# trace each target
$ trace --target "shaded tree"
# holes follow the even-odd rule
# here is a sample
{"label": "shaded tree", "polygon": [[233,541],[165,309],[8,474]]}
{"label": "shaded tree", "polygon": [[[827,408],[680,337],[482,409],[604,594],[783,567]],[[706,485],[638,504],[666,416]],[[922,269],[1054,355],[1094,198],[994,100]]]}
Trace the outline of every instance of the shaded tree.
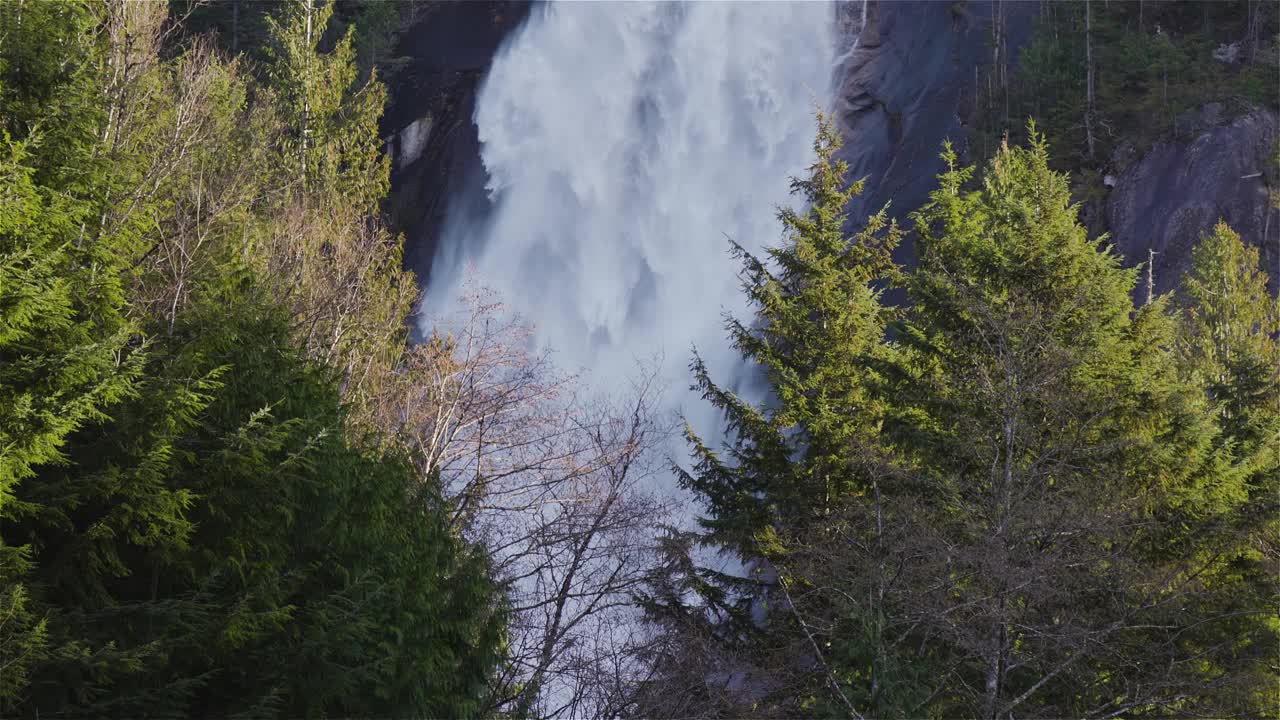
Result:
{"label": "shaded tree", "polygon": [[[411,292],[383,298],[381,280],[400,281],[398,244],[379,230],[355,264],[333,245],[315,251],[364,268],[355,273],[321,271],[310,302],[352,291],[396,306],[312,344],[287,297],[275,291],[294,278],[265,260],[263,238],[288,236],[294,208],[339,207],[344,229],[368,225],[386,172],[375,145],[376,102],[312,149],[349,170],[358,154],[371,178],[347,177],[362,189],[341,205],[337,181],[302,190],[288,184],[284,202],[272,159],[286,114],[264,90],[198,38],[180,47],[160,4],[21,4],[0,14],[0,102],[4,106],[0,215],[0,474],[0,709],[18,715],[468,715],[480,712],[503,646],[503,613],[485,555],[457,534],[435,476],[420,476],[412,448],[353,419],[342,398],[363,399],[350,367],[364,348],[387,368],[399,357]],[[362,308],[330,313],[326,333]],[[373,339],[365,329],[392,328]]]}
{"label": "shaded tree", "polygon": [[[678,532],[669,539],[676,556],[646,601],[656,622],[691,640],[660,645],[654,661],[667,680],[724,686],[721,690],[699,689],[703,705],[683,705],[681,711],[788,716],[798,713],[890,713],[899,692],[911,695],[909,680],[889,691],[883,670],[895,662],[873,619],[884,611],[875,595],[849,619],[856,623],[871,622],[867,645],[837,658],[829,653],[838,611],[812,551],[849,497],[863,498],[878,508],[887,467],[876,443],[885,403],[872,393],[877,366],[893,353],[884,332],[895,311],[880,303],[884,281],[896,274],[890,255],[901,234],[883,212],[868,218],[861,232],[847,237],[845,206],[863,183],[846,184],[847,164],[836,157],[841,141],[829,118],[820,117],[814,149],[817,159],[806,178],[793,180],[792,189],[806,204],[806,210],[782,209],[778,216],[789,238],[760,260],[735,243],[733,250],[743,263],[743,287],[758,312],[755,323],[726,319],[731,341],[768,379],[772,398],[758,407],[716,384],[699,358],[691,364],[696,384],[707,400],[724,412],[733,442],[722,453],[687,429],[695,464],[691,471],[678,470],[683,484],[707,503],[700,544],[722,547],[745,559],[752,571],[746,578],[698,567],[687,556],[693,539]],[[664,694],[641,689],[642,712],[667,713]],[[860,541],[878,545],[884,537],[880,527],[863,525],[855,531]],[[850,671],[852,666],[875,668],[870,675]],[[703,607],[689,606],[689,597],[698,598]]]}
{"label": "shaded tree", "polygon": [[431,335],[407,354],[379,423],[398,423],[399,434],[418,450],[422,474],[438,475],[457,531],[487,547],[495,578],[503,584],[511,615],[507,664],[493,677],[486,710],[526,717],[613,717],[626,702],[634,677],[643,670],[637,653],[646,641],[632,599],[648,579],[658,552],[653,530],[671,510],[671,503],[651,489],[661,472],[656,456],[669,434],[654,410],[660,390],[642,367],[634,387],[615,396],[589,396],[578,378],[560,373],[545,355],[528,351],[529,328],[503,308],[492,292],[476,288],[464,300],[456,316],[441,315]]}

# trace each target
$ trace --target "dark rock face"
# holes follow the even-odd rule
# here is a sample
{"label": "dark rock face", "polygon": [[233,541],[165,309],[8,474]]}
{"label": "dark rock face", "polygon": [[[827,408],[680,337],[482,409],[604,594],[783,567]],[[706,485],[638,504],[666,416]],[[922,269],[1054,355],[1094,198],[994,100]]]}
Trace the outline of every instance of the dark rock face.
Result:
{"label": "dark rock face", "polygon": [[[1028,2],[892,2],[872,0],[857,52],[847,61],[835,111],[847,139],[843,154],[850,164],[851,178],[867,178],[864,193],[850,204],[850,219],[855,222],[892,201],[890,213],[900,220],[924,203],[936,185],[936,176],[944,169],[939,157],[944,140],[950,139],[959,152],[965,149],[966,131],[961,121],[976,94],[974,69],[993,61],[989,41],[995,13],[1001,14],[1008,52],[1016,63],[1017,52],[1029,37],[1039,4]],[[899,261],[911,262],[910,247],[903,248]]]}
{"label": "dark rock face", "polygon": [[1120,174],[1106,202],[1106,217],[1114,244],[1130,265],[1147,262],[1149,249],[1157,252],[1153,266],[1155,290],[1160,293],[1173,289],[1190,265],[1192,246],[1220,219],[1226,221],[1246,242],[1261,246],[1264,267],[1272,279],[1272,292],[1276,290],[1280,276],[1280,211],[1269,204],[1268,185],[1277,186],[1275,163],[1279,122],[1275,112],[1259,110],[1212,127],[1203,127],[1220,120],[1220,109],[1208,105],[1190,128],[1198,133],[1191,140],[1161,142]]}
{"label": "dark rock face", "polygon": [[[963,119],[976,96],[975,70],[991,63],[990,33],[999,12],[1013,71],[1020,47],[1029,39],[1038,3],[930,2],[872,0],[858,49],[846,63],[835,110],[847,140],[843,153],[854,178],[867,178],[864,194],[850,202],[850,221],[854,224],[891,201],[890,214],[900,220],[926,202],[943,167],[939,155],[943,141],[949,139],[963,157],[967,147]],[[1177,119],[1175,138],[1136,158],[1132,148],[1113,164],[1125,169],[1105,182],[1112,187],[1104,206],[1089,214],[1094,231],[1107,230],[1130,266],[1147,262],[1149,248],[1157,251],[1154,267],[1156,292],[1172,289],[1190,264],[1190,251],[1198,237],[1222,218],[1248,241],[1262,247],[1264,266],[1273,278],[1280,278],[1280,211],[1269,205],[1268,188],[1280,187],[1277,165],[1277,118],[1275,112],[1259,111],[1228,121],[1221,105],[1211,104]],[[911,247],[900,248],[897,260],[910,264],[915,260]]]}
{"label": "dark rock face", "polygon": [[393,78],[389,86],[390,103],[382,122],[382,136],[389,139],[388,148],[393,160],[392,187],[386,208],[394,228],[406,235],[405,265],[425,282],[450,197],[463,196],[483,201],[485,179],[473,117],[476,92],[493,57],[504,38],[523,23],[531,3],[527,0],[451,0],[437,4],[411,27],[402,32],[397,54],[409,61]]}

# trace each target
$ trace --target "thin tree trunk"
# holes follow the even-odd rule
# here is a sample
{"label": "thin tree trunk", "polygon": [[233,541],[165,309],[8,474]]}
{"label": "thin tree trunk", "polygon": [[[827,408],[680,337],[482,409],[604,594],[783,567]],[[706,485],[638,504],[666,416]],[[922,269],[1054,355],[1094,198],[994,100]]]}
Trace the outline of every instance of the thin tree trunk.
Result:
{"label": "thin tree trunk", "polygon": [[304,0],[306,9],[305,27],[306,43],[303,79],[303,111],[301,135],[301,163],[302,185],[305,191],[307,183],[307,157],[308,139],[310,131],[309,121],[310,107],[309,97],[310,85],[310,70],[312,49],[313,19],[313,7],[312,0]]}
{"label": "thin tree trunk", "polygon": [[[882,500],[878,480],[873,482],[876,518],[876,535],[878,566],[875,608],[876,636],[875,635],[876,651],[875,664],[872,671],[872,683],[870,697],[876,698],[880,689],[880,679],[885,667],[884,629],[882,620],[884,616],[886,571],[884,545],[884,525]],[[868,708],[869,712],[875,712],[875,704]]]}
{"label": "thin tree trunk", "polygon": [[1146,281],[1147,289],[1147,295],[1145,304],[1149,305],[1152,302],[1154,294],[1154,276],[1153,272],[1154,258],[1156,251],[1149,249],[1149,259],[1147,265],[1147,277]]}
{"label": "thin tree trunk", "polygon": [[1000,16],[1000,12],[998,0],[992,0],[992,18],[993,40],[992,48],[993,54],[992,64],[993,72],[998,70],[1000,62],[1001,37]]}
{"label": "thin tree trunk", "polygon": [[990,630],[990,647],[985,678],[984,697],[982,717],[988,720],[995,720],[1000,690],[1000,685],[1002,645],[1002,626],[1000,622],[994,622]]}
{"label": "thin tree trunk", "polygon": [[238,51],[239,28],[240,0],[232,0],[232,20],[231,39],[230,48],[233,55]]}
{"label": "thin tree trunk", "polygon": [[1086,14],[1086,101],[1085,124],[1088,156],[1091,161],[1095,156],[1095,142],[1093,130],[1093,120],[1095,101],[1095,94],[1094,87],[1095,81],[1092,54],[1091,29],[1091,0],[1085,0]]}
{"label": "thin tree trunk", "polygon": [[1263,2],[1256,2],[1254,6],[1251,25],[1251,40],[1249,44],[1249,51],[1248,62],[1253,65],[1256,61],[1256,57],[1259,46],[1259,41],[1260,27],[1263,21],[1262,14],[1266,6]]}

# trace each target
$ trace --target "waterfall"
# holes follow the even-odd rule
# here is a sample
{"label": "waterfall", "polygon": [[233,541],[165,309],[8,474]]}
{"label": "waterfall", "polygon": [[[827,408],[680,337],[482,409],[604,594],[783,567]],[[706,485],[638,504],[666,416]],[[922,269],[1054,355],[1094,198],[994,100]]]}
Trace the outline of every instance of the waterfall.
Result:
{"label": "waterfall", "polygon": [[838,70],[854,55],[858,48],[860,43],[862,32],[867,25],[869,0],[861,0],[859,13],[855,24],[851,22],[847,23],[854,26],[845,34],[852,36],[853,40],[848,50],[835,59],[831,66]]}
{"label": "waterfall", "polygon": [[723,312],[747,316],[736,263],[728,254],[727,236],[754,251],[781,240],[776,206],[789,203],[789,176],[800,175],[813,160],[814,108],[828,105],[837,38],[834,4],[827,2],[699,2],[690,4],[585,2],[540,4],[495,58],[477,99],[476,120],[491,201],[490,217],[482,221],[447,220],[424,306],[428,314],[448,307],[470,266],[481,283],[498,291],[508,306],[535,325],[535,343],[553,350],[556,363],[569,370],[585,369],[595,387],[617,388],[634,373],[636,361],[660,357],[659,380],[666,387],[669,410],[683,410],[697,428],[714,429],[718,422],[704,403],[683,390],[689,383],[688,363],[695,344],[718,381],[732,378],[739,359],[724,337]]}

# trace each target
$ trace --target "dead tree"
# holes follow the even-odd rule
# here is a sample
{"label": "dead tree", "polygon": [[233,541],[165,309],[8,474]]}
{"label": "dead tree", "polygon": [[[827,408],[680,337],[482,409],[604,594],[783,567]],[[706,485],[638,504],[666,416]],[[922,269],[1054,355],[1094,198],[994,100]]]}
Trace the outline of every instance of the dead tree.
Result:
{"label": "dead tree", "polygon": [[471,292],[460,321],[447,324],[418,348],[404,378],[410,388],[390,410],[398,416],[402,431],[421,450],[424,477],[438,474],[459,531],[487,547],[497,576],[506,586],[512,614],[510,659],[493,684],[490,710],[519,712],[537,718],[604,716],[618,708],[634,677],[644,671],[637,650],[641,641],[638,612],[632,602],[656,561],[656,529],[671,508],[652,490],[656,476],[664,470],[657,455],[670,433],[655,420],[656,389],[650,373],[635,385],[626,400],[587,398],[576,377],[559,374],[545,356],[527,352],[528,328],[505,314],[490,292]]}

